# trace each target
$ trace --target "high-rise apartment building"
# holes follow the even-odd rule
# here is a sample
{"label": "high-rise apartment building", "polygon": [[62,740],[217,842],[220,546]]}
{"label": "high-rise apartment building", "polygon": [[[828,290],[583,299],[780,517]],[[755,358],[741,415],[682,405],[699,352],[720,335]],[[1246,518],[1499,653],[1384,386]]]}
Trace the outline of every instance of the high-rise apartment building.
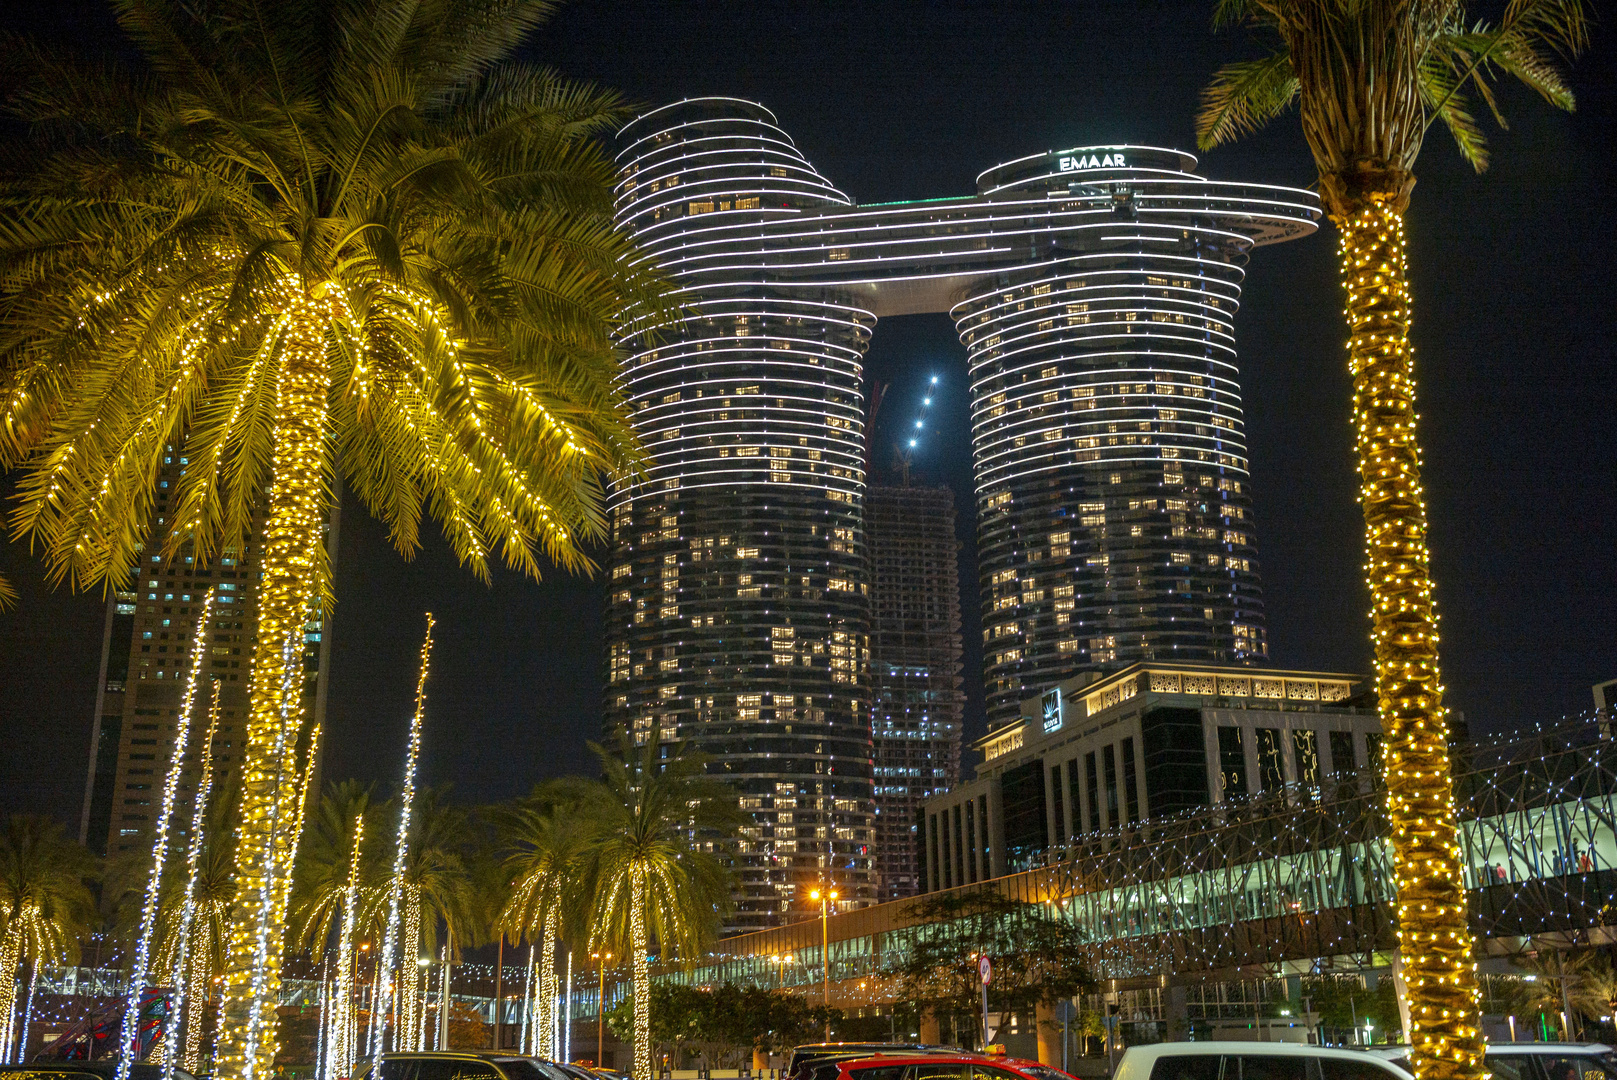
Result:
{"label": "high-rise apartment building", "polygon": [[868,488],[865,498],[865,536],[869,563],[872,720],[877,891],[883,901],[921,892],[918,819],[925,799],[955,786],[960,776],[964,696],[961,689],[960,600],[954,498],[949,487],[885,486]]}
{"label": "high-rise apartment building", "polygon": [[[185,684],[195,649],[206,650],[194,706],[189,762],[196,763],[205,732],[212,682],[220,682],[220,722],[212,750],[216,769],[225,776],[239,768],[248,711],[248,688],[256,636],[261,522],[256,520],[242,550],[226,548],[211,567],[198,568],[187,551],[168,564],[149,549],[131,572],[129,588],[117,590],[109,600],[80,838],[95,852],[114,855],[150,849],[172,751]],[[323,620],[316,618],[305,626],[304,708],[315,724],[323,720],[330,641]],[[157,479],[157,503],[149,536],[161,537],[173,492],[187,464],[183,448],[170,447]],[[215,589],[214,611],[205,625],[201,618],[207,589]],[[189,774],[182,779],[182,805],[194,788]],[[328,525],[328,545],[335,536],[335,521]]]}
{"label": "high-rise apartment building", "polygon": [[616,217],[677,285],[683,313],[671,323],[638,322],[625,333],[622,384],[648,452],[645,471],[613,492],[614,547],[609,559],[606,724],[643,742],[689,740],[714,756],[712,772],[734,783],[754,821],[744,838],[736,930],[763,927],[808,911],[800,889],[824,879],[855,904],[874,899],[870,584],[866,548],[862,357],[878,316],[950,311],[969,353],[990,724],[1015,718],[1018,699],[1082,670],[1157,658],[1197,662],[1254,662],[1265,652],[1231,326],[1243,264],[1252,248],[1313,232],[1321,209],[1309,191],[1209,181],[1192,173],[1194,158],[1176,151],[1118,145],[1043,153],[986,171],[974,196],[858,206],[816,171],[762,106],[733,99],[692,99],[646,113],[623,130]]}

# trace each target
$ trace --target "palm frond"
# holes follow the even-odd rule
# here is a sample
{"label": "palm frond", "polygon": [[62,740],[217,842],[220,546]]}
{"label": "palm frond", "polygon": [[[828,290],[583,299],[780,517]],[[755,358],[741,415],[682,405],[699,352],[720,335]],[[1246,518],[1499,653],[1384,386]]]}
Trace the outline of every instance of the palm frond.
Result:
{"label": "palm frond", "polygon": [[1467,101],[1458,88],[1467,55],[1464,51],[1432,49],[1421,64],[1419,90],[1428,110],[1442,121],[1453,137],[1463,157],[1480,173],[1487,168],[1489,158],[1486,141],[1477,122],[1469,110]]}
{"label": "palm frond", "polygon": [[1229,63],[1220,68],[1202,94],[1201,107],[1196,120],[1198,146],[1205,150],[1233,140],[1262,127],[1285,110],[1297,98],[1300,83],[1292,69],[1289,54],[1282,50],[1261,59]]}

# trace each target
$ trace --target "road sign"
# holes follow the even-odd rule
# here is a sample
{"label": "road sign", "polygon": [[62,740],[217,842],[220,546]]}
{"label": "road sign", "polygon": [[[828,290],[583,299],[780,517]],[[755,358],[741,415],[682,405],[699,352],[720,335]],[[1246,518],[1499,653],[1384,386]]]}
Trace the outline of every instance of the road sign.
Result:
{"label": "road sign", "polygon": [[988,956],[984,955],[979,957],[978,962],[978,968],[981,984],[985,987],[991,984],[992,978],[992,963]]}

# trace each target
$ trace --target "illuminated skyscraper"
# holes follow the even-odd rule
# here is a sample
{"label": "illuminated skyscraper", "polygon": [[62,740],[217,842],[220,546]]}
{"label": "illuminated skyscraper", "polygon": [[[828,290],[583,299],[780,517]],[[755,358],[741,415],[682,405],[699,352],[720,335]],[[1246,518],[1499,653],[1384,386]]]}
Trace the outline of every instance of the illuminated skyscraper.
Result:
{"label": "illuminated skyscraper", "polygon": [[924,800],[959,783],[964,700],[961,685],[960,597],[953,493],[946,487],[893,486],[869,488],[865,500],[866,543],[870,563],[872,726],[874,749],[875,854],[879,896],[885,901],[921,892],[917,822]]}
{"label": "illuminated skyscraper", "polygon": [[870,597],[865,545],[861,359],[878,316],[935,311],[951,312],[969,353],[990,724],[1015,718],[1018,699],[1085,668],[1110,668],[1146,658],[1251,663],[1265,654],[1231,323],[1249,249],[1312,232],[1321,212],[1308,191],[1205,181],[1189,154],[1143,147],[1096,147],[1041,154],[985,171],[974,196],[858,207],[813,168],[764,107],[732,99],[694,99],[649,112],[623,130],[617,218],[680,287],[681,320],[630,327],[622,383],[649,451],[645,474],[614,492],[606,724],[643,742],[689,740],[714,755],[713,772],[734,782],[754,820],[742,842],[743,875],[736,930],[787,919],[805,883],[829,878],[853,904],[873,899]]}
{"label": "illuminated skyscraper", "polygon": [[[262,523],[256,520],[244,550],[225,549],[212,567],[198,570],[186,552],[169,565],[148,552],[131,574],[130,588],[117,590],[109,600],[92,734],[91,757],[80,835],[93,852],[110,855],[150,850],[189,664],[196,648],[207,650],[197,696],[189,757],[197,763],[213,681],[221,682],[221,719],[214,745],[215,767],[226,773],[239,764],[248,707],[248,684],[256,632],[258,559]],[[329,636],[320,620],[306,626],[304,705],[316,723],[323,721]],[[157,504],[151,535],[161,535],[172,490],[187,463],[183,451],[170,447],[159,472]],[[216,590],[211,626],[199,625],[204,595],[210,586]],[[181,795],[188,796],[193,786],[185,781]],[[234,781],[220,780],[216,792]]]}

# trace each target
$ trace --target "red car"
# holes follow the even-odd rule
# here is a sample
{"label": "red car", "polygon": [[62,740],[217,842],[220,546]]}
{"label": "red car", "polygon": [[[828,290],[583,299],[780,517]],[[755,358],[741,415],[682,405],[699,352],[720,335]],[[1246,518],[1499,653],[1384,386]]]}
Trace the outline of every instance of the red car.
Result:
{"label": "red car", "polygon": [[837,1080],[1075,1080],[1069,1074],[1035,1061],[969,1053],[912,1055],[888,1053],[866,1057],[844,1059],[838,1062]]}

